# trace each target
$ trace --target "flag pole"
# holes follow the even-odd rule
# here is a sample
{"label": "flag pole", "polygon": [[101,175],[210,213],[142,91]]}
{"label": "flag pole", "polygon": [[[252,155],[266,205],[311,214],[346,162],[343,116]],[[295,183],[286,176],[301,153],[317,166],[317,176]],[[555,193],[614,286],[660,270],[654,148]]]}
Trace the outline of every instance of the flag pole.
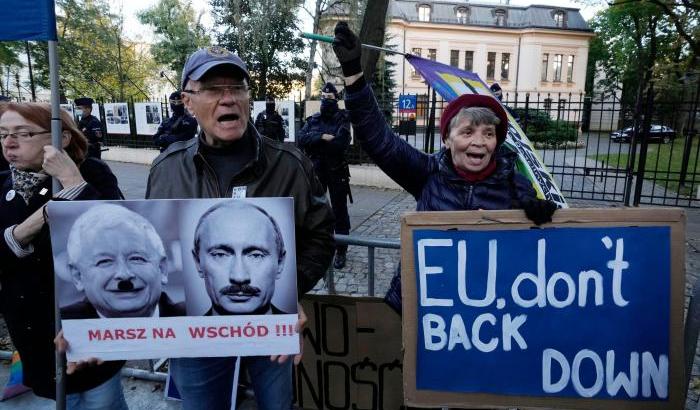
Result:
{"label": "flag pole", "polygon": [[[333,43],[335,37],[328,36],[312,33],[302,32],[300,36],[303,38],[329,43]],[[389,49],[368,44],[360,44],[364,48],[375,50],[392,54],[396,54],[405,56],[409,54]]]}
{"label": "flag pole", "polygon": [[[51,97],[51,127],[52,145],[58,150],[62,150],[62,124],[60,114],[60,97],[58,67],[58,53],[56,40],[49,40],[48,44]],[[64,410],[66,407],[66,398],[65,358],[64,353],[59,352],[57,348],[55,353],[56,371],[56,410]],[[54,285],[54,313],[55,327],[56,335],[61,329],[60,313],[58,305],[58,287]],[[55,194],[62,188],[58,180],[55,176],[52,180],[52,192]]]}

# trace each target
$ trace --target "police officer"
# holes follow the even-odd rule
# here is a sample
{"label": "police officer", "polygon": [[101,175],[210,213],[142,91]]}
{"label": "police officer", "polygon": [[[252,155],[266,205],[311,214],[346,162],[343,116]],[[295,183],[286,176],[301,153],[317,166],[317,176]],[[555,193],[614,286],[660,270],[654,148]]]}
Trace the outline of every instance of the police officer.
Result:
{"label": "police officer", "polygon": [[198,124],[195,118],[187,113],[183,104],[180,91],[175,91],[170,95],[169,100],[172,114],[170,118],[161,124],[153,138],[155,145],[159,148],[161,152],[165,151],[172,143],[179,141],[185,141],[194,137],[197,131]]}
{"label": "police officer", "polygon": [[[328,81],[321,90],[321,111],[308,118],[304,126],[300,131],[298,144],[306,153],[312,161],[317,175],[324,188],[328,189],[335,218],[335,234],[349,234],[350,224],[347,206],[347,196],[352,201],[349,184],[349,169],[345,154],[350,144],[350,125],[348,112],[338,108],[338,95],[336,87]],[[345,266],[346,260],[347,245],[338,245],[335,250],[334,267],[339,270]]]}
{"label": "police officer", "polygon": [[283,142],[285,138],[285,134],[282,117],[275,109],[275,101],[273,96],[267,94],[266,99],[266,109],[257,115],[254,126],[263,135],[269,138]]}
{"label": "police officer", "polygon": [[83,97],[75,100],[75,105],[79,107],[82,112],[82,116],[78,124],[78,128],[81,130],[88,140],[88,156],[96,158],[101,158],[101,143],[103,139],[103,131],[101,122],[96,117],[92,115],[94,100],[88,97]]}

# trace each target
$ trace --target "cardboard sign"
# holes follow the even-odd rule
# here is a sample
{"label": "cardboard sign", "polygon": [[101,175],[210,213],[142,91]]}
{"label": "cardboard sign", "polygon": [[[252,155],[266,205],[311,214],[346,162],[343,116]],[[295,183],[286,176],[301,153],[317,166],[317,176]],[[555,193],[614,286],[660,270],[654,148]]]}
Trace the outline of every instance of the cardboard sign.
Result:
{"label": "cardboard sign", "polygon": [[295,368],[294,377],[295,404],[302,409],[399,409],[402,404],[401,318],[378,298],[360,298],[345,296],[306,295],[302,300],[302,306],[309,319],[303,333],[304,345],[302,362]]}
{"label": "cardboard sign", "polygon": [[48,208],[58,299],[64,335],[70,346],[66,356],[71,361],[94,357],[106,360],[130,360],[169,357],[251,356],[298,353],[299,337],[295,330],[297,319],[296,260],[293,203],[292,198],[247,198],[240,199],[143,200],[133,201],[72,201],[50,202]]}
{"label": "cardboard sign", "polygon": [[406,349],[404,383],[407,404],[447,406],[535,406],[584,409],[676,409],[682,406],[684,389],[682,340],[684,271],[684,213],[675,209],[559,209],[552,224],[534,230],[521,211],[479,211],[406,214],[402,223],[403,336]]}

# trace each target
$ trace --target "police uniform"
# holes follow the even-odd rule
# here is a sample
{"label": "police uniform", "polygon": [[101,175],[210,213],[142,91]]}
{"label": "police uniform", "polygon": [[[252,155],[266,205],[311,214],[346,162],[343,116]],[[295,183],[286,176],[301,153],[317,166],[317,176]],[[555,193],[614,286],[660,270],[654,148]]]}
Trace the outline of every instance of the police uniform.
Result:
{"label": "police uniform", "polygon": [[284,121],[281,115],[275,111],[269,112],[266,110],[258,114],[255,121],[255,128],[263,135],[269,138],[283,142],[285,138],[285,134],[283,121]]}
{"label": "police uniform", "polygon": [[[348,235],[350,228],[350,224],[347,205],[347,198],[350,194],[349,180],[350,176],[348,164],[345,156],[350,143],[350,124],[348,111],[337,108],[337,102],[328,104],[323,99],[321,111],[308,118],[304,126],[299,132],[298,143],[312,161],[317,175],[324,188],[328,189],[335,218],[335,233]],[[337,269],[344,267],[347,245],[338,245],[336,249],[336,258],[334,264]],[[337,94],[335,87],[328,83],[322,91]],[[329,141],[322,139],[322,134],[329,134],[335,137]]]}
{"label": "police uniform", "polygon": [[[88,140],[88,150],[87,155],[96,158],[101,158],[101,145],[103,138],[103,131],[101,121],[91,114],[89,115],[83,115],[78,123],[78,127]],[[83,97],[75,100],[75,105],[80,107],[87,106],[91,107],[94,102],[92,98]]]}
{"label": "police uniform", "polygon": [[197,131],[198,124],[195,118],[188,114],[185,110],[181,102],[181,93],[177,91],[171,94],[169,98],[170,99],[172,116],[160,125],[155,135],[153,136],[155,145],[159,148],[161,152],[165,151],[172,143],[179,141],[185,141],[194,137]]}

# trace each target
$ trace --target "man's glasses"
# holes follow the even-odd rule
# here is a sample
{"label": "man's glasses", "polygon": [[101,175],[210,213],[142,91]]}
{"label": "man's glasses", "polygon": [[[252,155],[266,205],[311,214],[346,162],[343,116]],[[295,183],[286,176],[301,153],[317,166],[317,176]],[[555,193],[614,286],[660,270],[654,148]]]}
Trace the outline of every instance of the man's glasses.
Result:
{"label": "man's glasses", "polygon": [[211,99],[220,99],[227,91],[231,93],[231,95],[237,98],[241,98],[246,97],[249,89],[248,85],[216,85],[212,86],[201,87],[199,90],[183,90],[183,92],[195,95],[199,95],[204,98]]}
{"label": "man's glasses", "polygon": [[37,135],[47,134],[51,131],[29,132],[25,131],[21,131],[13,133],[3,132],[5,131],[0,131],[0,141],[4,141],[6,139],[11,136],[21,141],[26,141]]}

